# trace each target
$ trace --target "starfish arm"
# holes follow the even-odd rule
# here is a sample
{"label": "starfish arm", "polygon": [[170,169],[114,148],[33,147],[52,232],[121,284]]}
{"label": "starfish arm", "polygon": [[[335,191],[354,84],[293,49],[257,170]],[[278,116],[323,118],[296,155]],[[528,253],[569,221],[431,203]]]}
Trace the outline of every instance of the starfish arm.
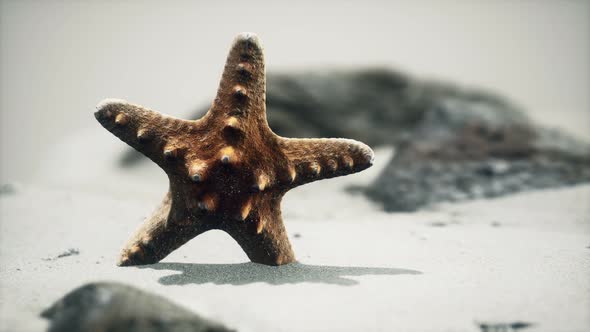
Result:
{"label": "starfish arm", "polygon": [[222,229],[236,240],[252,262],[267,265],[280,265],[295,262],[295,256],[288,238],[287,232],[283,223],[280,208],[281,196],[261,200],[261,202],[246,220],[238,223],[230,223]]}
{"label": "starfish arm", "polygon": [[188,214],[182,212],[184,209],[173,203],[172,194],[168,192],[161,204],[153,213],[142,225],[131,238],[122,250],[118,263],[119,266],[126,266],[150,264],[156,263],[168,255],[173,251],[201,233],[208,231],[210,227],[190,219]]}
{"label": "starfish arm", "polygon": [[265,103],[266,88],[265,69],[263,48],[257,36],[249,33],[242,33],[235,38],[228,54],[225,66],[215,99],[209,113],[210,116],[234,116],[267,122],[266,121],[266,101]]}
{"label": "starfish arm", "polygon": [[299,139],[281,138],[281,146],[284,153],[293,167],[292,174],[293,181],[292,186],[296,186],[322,179],[340,176],[358,172],[372,166],[374,158],[374,154],[370,147],[360,142],[350,139],[333,138],[325,139]]}
{"label": "starfish arm", "polygon": [[102,126],[123,141],[148,157],[162,167],[166,166],[166,160],[175,158],[183,152],[184,146],[179,138],[183,138],[193,131],[198,130],[198,121],[192,121],[179,119],[150,110],[139,105],[132,104],[122,100],[108,99],[98,104],[95,116]]}

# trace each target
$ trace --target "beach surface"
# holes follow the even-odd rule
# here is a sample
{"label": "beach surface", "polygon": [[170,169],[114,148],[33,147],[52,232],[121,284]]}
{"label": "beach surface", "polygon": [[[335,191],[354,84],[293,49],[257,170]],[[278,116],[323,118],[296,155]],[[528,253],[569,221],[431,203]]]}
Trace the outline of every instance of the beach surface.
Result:
{"label": "beach surface", "polygon": [[[287,194],[283,202],[284,219],[299,262],[288,266],[271,267],[250,263],[236,242],[223,232],[211,231],[192,240],[157,264],[138,267],[117,267],[115,263],[122,245],[156,204],[166,190],[165,175],[154,165],[147,163],[134,170],[126,170],[81,157],[77,167],[88,171],[83,174],[60,170],[47,162],[47,170],[53,174],[46,182],[42,171],[37,176],[38,185],[13,184],[5,187],[1,196],[0,261],[0,331],[43,331],[48,324],[38,314],[72,289],[91,281],[117,281],[159,294],[202,315],[219,321],[240,331],[480,331],[476,323],[509,324],[513,322],[532,322],[531,331],[586,331],[590,325],[590,185],[524,193],[498,199],[441,205],[416,213],[385,213],[363,196],[348,193],[346,188],[370,183],[393,154],[392,149],[379,149],[374,168],[355,175],[323,181],[298,188]],[[117,155],[105,134],[95,138],[102,141],[106,160]],[[69,140],[69,148],[89,143],[80,138]]]}

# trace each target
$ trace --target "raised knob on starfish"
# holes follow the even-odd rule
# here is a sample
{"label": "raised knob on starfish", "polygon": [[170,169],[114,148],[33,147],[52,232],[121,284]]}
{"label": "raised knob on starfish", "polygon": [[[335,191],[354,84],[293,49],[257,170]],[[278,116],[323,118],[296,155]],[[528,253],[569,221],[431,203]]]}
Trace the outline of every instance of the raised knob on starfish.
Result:
{"label": "raised knob on starfish", "polygon": [[163,169],[169,178],[170,188],[161,205],[147,220],[124,247],[118,265],[132,265],[156,263],[197,235],[212,229],[224,230],[235,239],[253,262],[271,265],[278,265],[294,262],[295,258],[282,220],[280,208],[281,199],[289,189],[314,181],[358,172],[372,166],[374,152],[365,144],[349,139],[301,139],[283,138],[273,133],[266,120],[264,54],[259,39],[253,34],[244,33],[237,36],[231,47],[216,97],[209,111],[199,120],[182,120],[121,100],[107,99],[98,104],[95,116],[102,126],[119,138],[151,159]]}

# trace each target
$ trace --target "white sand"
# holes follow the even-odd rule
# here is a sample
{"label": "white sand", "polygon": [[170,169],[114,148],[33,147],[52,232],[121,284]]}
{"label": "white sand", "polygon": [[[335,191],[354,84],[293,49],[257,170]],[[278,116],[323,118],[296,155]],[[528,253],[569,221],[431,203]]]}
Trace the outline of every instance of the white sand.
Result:
{"label": "white sand", "polygon": [[[212,231],[196,238],[155,266],[122,268],[114,266],[119,249],[164,192],[166,179],[155,166],[147,164],[134,171],[118,171],[107,163],[113,154],[106,132],[94,153],[104,146],[105,160],[80,158],[78,167],[87,167],[86,175],[66,169],[61,172],[47,161],[52,181],[42,181],[48,174],[40,173],[37,178],[41,185],[19,185],[15,195],[1,195],[0,262],[0,331],[42,331],[47,324],[38,313],[68,291],[87,282],[101,280],[116,280],[161,294],[195,311],[243,331],[479,331],[473,321],[510,322],[519,320],[536,323],[532,331],[587,331],[590,327],[590,236],[590,185],[566,189],[526,193],[500,199],[448,205],[415,214],[388,214],[380,211],[362,196],[346,194],[341,188],[371,181],[392,154],[387,150],[378,151],[376,167],[360,174],[325,181],[298,188],[287,195],[283,205],[285,221],[300,264],[275,268],[252,264],[234,241],[226,233]],[[70,248],[79,248],[80,255],[45,261]],[[66,151],[87,142],[81,138],[59,148]],[[62,179],[61,184],[52,183],[54,179]]]}

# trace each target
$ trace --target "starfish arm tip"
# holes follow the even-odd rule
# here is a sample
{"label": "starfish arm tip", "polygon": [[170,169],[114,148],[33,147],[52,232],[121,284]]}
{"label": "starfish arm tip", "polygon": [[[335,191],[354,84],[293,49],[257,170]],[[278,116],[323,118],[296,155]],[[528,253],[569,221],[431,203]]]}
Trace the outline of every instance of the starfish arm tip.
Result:
{"label": "starfish arm tip", "polygon": [[117,137],[162,166],[174,164],[174,161],[182,156],[184,149],[180,138],[189,133],[193,128],[194,122],[177,119],[157,112],[141,106],[118,99],[105,99],[97,105],[97,110],[94,115],[97,121],[106,129]]}
{"label": "starfish arm tip", "polygon": [[365,169],[370,167],[374,164],[375,156],[374,151],[367,145],[366,144],[359,141],[352,140],[350,140],[354,142],[354,146],[356,146],[357,152],[362,162],[360,163],[366,165]]}
{"label": "starfish arm tip", "polygon": [[261,46],[261,44],[260,40],[256,34],[251,32],[242,32],[237,35],[234,40],[233,43],[232,47],[234,47],[238,44],[242,42],[247,42],[255,44],[259,46]]}
{"label": "starfish arm tip", "polygon": [[293,177],[295,186],[322,179],[346,175],[362,171],[372,166],[374,161],[374,152],[369,146],[357,140],[332,138],[333,139],[287,139],[283,140],[283,150],[293,165],[296,173]]}
{"label": "starfish arm tip", "polygon": [[106,98],[102,100],[96,105],[96,110],[99,111],[103,110],[112,105],[125,104],[129,104],[126,100],[114,98]]}

